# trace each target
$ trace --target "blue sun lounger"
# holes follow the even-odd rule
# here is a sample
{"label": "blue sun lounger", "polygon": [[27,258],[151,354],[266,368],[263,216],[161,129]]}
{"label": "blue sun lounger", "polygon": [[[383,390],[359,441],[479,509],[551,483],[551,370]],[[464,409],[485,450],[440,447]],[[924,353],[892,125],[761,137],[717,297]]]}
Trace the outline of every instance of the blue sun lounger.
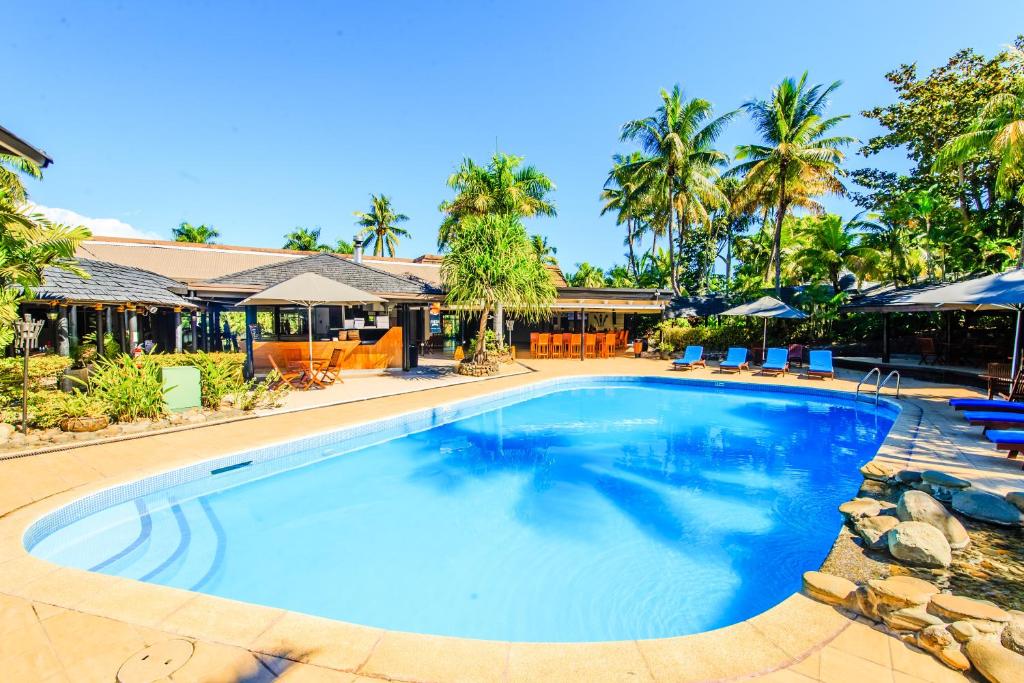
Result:
{"label": "blue sun lounger", "polygon": [[739,372],[745,369],[749,370],[749,365],[747,361],[748,351],[746,348],[738,347],[729,347],[726,359],[721,361],[719,367],[719,372]]}
{"label": "blue sun lounger", "polygon": [[785,374],[789,371],[788,353],[788,349],[782,348],[767,348],[765,361],[761,368],[761,374]]}
{"label": "blue sun lounger", "polygon": [[972,425],[980,425],[986,429],[1006,429],[1011,430],[1024,429],[1024,413],[1019,412],[1001,411],[967,411],[963,415],[966,420]]}
{"label": "blue sun lounger", "polygon": [[990,430],[986,433],[986,437],[995,444],[997,449],[1009,451],[1008,458],[1015,459],[1024,448],[1024,430],[1016,429],[1010,430]]}
{"label": "blue sun lounger", "polygon": [[949,405],[959,411],[964,410],[993,412],[991,411],[1010,412],[1024,412],[1024,402],[995,399],[961,398],[954,398],[949,400]]}
{"label": "blue sun lounger", "polygon": [[698,366],[702,367],[706,367],[706,362],[703,358],[703,346],[687,346],[683,357],[675,360],[672,363],[671,368],[675,370],[688,370]]}
{"label": "blue sun lounger", "polygon": [[822,379],[829,378],[834,378],[834,370],[832,362],[832,352],[828,350],[813,350],[809,352],[809,363],[806,372],[808,376],[821,377]]}

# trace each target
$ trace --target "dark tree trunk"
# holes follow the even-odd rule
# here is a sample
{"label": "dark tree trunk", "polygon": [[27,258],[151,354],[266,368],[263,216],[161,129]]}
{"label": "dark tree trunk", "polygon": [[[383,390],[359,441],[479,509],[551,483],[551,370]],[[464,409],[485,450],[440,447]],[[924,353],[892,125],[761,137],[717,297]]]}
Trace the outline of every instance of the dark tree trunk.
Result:
{"label": "dark tree trunk", "polygon": [[784,217],[787,209],[786,184],[786,166],[784,162],[780,167],[780,173],[779,202],[775,223],[775,229],[773,239],[773,257],[775,269],[775,284],[776,296],[781,299],[781,240]]}

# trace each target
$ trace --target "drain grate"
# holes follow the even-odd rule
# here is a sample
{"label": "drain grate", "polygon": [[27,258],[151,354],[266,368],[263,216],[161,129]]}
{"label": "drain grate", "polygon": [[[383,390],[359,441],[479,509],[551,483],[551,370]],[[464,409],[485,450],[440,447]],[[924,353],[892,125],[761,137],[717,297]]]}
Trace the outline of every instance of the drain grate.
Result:
{"label": "drain grate", "polygon": [[180,639],[175,639],[154,644],[136,653],[123,663],[117,673],[117,683],[152,683],[165,679],[186,664],[192,656],[194,651],[194,646],[192,642]]}

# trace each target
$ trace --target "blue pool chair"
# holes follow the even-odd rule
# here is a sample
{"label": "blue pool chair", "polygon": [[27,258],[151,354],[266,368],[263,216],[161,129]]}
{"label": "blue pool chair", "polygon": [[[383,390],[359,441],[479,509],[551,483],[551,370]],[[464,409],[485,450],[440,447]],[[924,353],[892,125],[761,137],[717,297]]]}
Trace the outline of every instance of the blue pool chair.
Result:
{"label": "blue pool chair", "polygon": [[776,375],[781,374],[785,375],[789,371],[788,354],[788,349],[782,348],[768,348],[765,361],[761,368],[761,374],[771,374]]}
{"label": "blue pool chair", "polygon": [[738,347],[729,347],[726,359],[721,361],[719,367],[719,372],[739,372],[745,369],[749,370],[749,365],[747,361],[748,351],[746,348]]}
{"label": "blue pool chair", "polygon": [[823,379],[828,378],[834,378],[834,370],[832,360],[832,352],[828,350],[813,350],[809,352],[809,363],[806,371],[808,376],[819,377]]}
{"label": "blue pool chair", "polygon": [[973,426],[981,425],[984,429],[1003,430],[1001,429],[1011,430],[1024,429],[1024,413],[1005,411],[968,411],[963,414],[965,419]]}
{"label": "blue pool chair", "polygon": [[964,410],[994,412],[992,411],[1009,412],[1024,412],[1024,403],[1020,402],[997,399],[959,398],[954,398],[949,401],[950,406],[959,411]]}
{"label": "blue pool chair", "polygon": [[702,367],[706,367],[706,362],[703,358],[703,346],[687,346],[683,357],[675,360],[672,363],[671,368],[675,370],[688,370],[698,366]]}
{"label": "blue pool chair", "polygon": [[1015,459],[1024,448],[1024,430],[1018,429],[1011,429],[1009,430],[990,430],[985,434],[989,440],[996,445],[997,450],[1004,450],[1009,451],[1008,458]]}

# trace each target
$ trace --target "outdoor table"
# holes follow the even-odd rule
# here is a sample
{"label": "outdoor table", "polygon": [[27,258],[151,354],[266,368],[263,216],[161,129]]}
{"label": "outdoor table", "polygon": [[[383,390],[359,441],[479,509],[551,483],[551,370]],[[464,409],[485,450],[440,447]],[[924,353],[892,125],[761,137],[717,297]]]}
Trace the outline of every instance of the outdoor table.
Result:
{"label": "outdoor table", "polygon": [[324,388],[323,384],[319,378],[327,367],[329,363],[329,359],[313,359],[311,363],[309,360],[297,361],[290,361],[286,364],[289,370],[301,370],[306,378],[304,389],[308,389],[315,385],[320,388]]}

